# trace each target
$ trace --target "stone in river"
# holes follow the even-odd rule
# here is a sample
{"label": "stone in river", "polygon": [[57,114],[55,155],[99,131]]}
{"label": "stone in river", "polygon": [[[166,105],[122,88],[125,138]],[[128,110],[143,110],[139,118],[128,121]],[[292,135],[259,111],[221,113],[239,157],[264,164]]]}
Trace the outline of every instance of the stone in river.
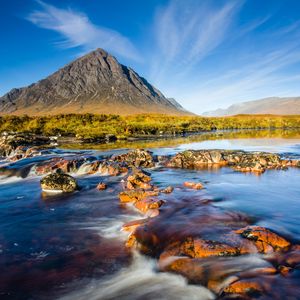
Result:
{"label": "stone in river", "polygon": [[264,286],[260,282],[259,280],[251,279],[239,280],[232,283],[226,287],[224,288],[223,293],[226,294],[235,294],[247,296],[250,296],[262,294],[265,290]]}
{"label": "stone in river", "polygon": [[120,202],[125,203],[132,202],[134,203],[143,199],[147,197],[154,196],[158,196],[158,192],[154,191],[145,191],[141,189],[139,190],[132,190],[126,191],[119,193]]}
{"label": "stone in river", "polygon": [[104,190],[108,187],[107,186],[105,183],[101,182],[97,185],[96,189],[97,188],[100,192],[100,190]]}
{"label": "stone in river", "polygon": [[171,186],[169,186],[165,188],[158,191],[161,193],[169,194],[173,192],[174,188]]}
{"label": "stone in river", "polygon": [[125,162],[131,167],[141,167],[150,168],[155,166],[155,158],[150,151],[149,151],[142,149],[137,149],[129,152],[125,154],[118,155],[111,158],[115,161],[121,162]]}
{"label": "stone in river", "polygon": [[274,251],[285,250],[290,246],[290,243],[285,239],[267,229],[263,227],[257,226],[248,226],[246,227],[235,231],[236,233],[241,234],[241,236],[250,240],[254,241],[257,248],[258,248],[259,252],[266,253]]}
{"label": "stone in river", "polygon": [[184,186],[188,188],[190,188],[198,190],[203,189],[203,187],[202,183],[188,182],[184,182]]}
{"label": "stone in river", "polygon": [[65,174],[61,172],[55,172],[57,173],[50,174],[41,179],[41,182],[40,182],[42,190],[45,192],[53,193],[66,192],[73,192],[78,189],[78,185],[76,179],[69,175]]}
{"label": "stone in river", "polygon": [[134,206],[140,211],[145,214],[146,213],[150,210],[157,209],[159,209],[165,202],[162,200],[147,198],[146,198],[139,201],[135,202]]}

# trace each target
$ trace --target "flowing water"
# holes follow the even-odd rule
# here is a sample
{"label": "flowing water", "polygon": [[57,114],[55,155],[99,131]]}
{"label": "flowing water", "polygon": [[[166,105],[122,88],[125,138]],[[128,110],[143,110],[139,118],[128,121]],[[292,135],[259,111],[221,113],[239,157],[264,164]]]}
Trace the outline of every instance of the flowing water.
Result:
{"label": "flowing water", "polygon": [[[45,196],[41,191],[39,183],[41,177],[34,175],[31,169],[37,162],[58,156],[80,155],[102,157],[127,149],[115,149],[116,145],[112,144],[103,149],[103,145],[64,145],[44,156],[24,159],[14,163],[0,162],[4,166],[9,165],[16,176],[2,176],[0,183],[0,299],[165,299],[215,299],[215,295],[202,285],[191,285],[181,276],[168,273],[159,272],[156,260],[127,250],[124,245],[127,235],[119,230],[123,223],[143,217],[141,214],[129,206],[120,205],[118,195],[122,188],[120,176],[82,175],[84,171],[73,174],[78,180],[81,190],[69,195],[61,195]],[[167,202],[180,208],[189,207],[186,213],[191,218],[198,213],[198,207],[192,207],[192,201],[197,198],[210,199],[216,208],[244,213],[254,220],[256,224],[273,229],[295,243],[300,243],[300,187],[299,183],[300,169],[292,168],[286,171],[270,170],[260,176],[235,172],[229,168],[217,168],[195,171],[158,167],[150,171],[154,184],[162,188],[171,185],[175,187],[174,193],[164,196]],[[143,147],[151,149],[155,154],[172,154],[188,149],[240,149],[252,151],[265,151],[279,153],[288,158],[300,158],[300,133],[287,131],[283,132],[262,132],[231,132],[220,134],[207,134],[195,137],[127,144],[121,144],[117,147]],[[194,191],[187,195],[185,190],[180,188],[184,181],[201,181],[206,185],[204,190]],[[260,266],[262,262],[259,257],[237,259],[239,269],[248,264]],[[286,299],[300,299],[300,289],[295,288],[296,284],[292,284],[292,291]],[[101,181],[108,183],[108,189],[100,192],[94,188]],[[184,222],[175,225],[184,226]],[[299,282],[300,275],[295,280]]]}

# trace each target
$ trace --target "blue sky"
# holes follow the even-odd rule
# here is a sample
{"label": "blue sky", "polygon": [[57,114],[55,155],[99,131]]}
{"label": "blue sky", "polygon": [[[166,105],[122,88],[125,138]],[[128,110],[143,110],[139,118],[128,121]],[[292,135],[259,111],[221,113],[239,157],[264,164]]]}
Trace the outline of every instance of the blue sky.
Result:
{"label": "blue sky", "polygon": [[52,1],[19,0],[3,1],[1,2],[0,19],[0,95],[4,94],[12,88],[24,86],[43,78],[74,59],[98,47],[104,48],[117,57],[120,62],[130,66],[158,88],[167,96],[176,98],[184,107],[196,113],[221,107],[226,107],[230,104],[272,96],[300,96],[300,1],[296,0],[172,0],[126,0],[112,0],[108,1],[96,0]]}

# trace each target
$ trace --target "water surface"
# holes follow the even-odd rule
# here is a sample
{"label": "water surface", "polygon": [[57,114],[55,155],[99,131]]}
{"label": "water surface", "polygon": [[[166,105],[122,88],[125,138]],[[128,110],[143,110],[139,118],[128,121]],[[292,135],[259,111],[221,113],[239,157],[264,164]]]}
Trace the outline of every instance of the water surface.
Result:
{"label": "water surface", "polygon": [[[204,287],[197,285],[188,285],[185,279],[177,275],[157,272],[156,261],[136,253],[132,253],[123,246],[127,235],[119,231],[123,223],[144,217],[130,206],[120,205],[117,194],[122,190],[121,177],[72,174],[78,178],[81,190],[71,195],[44,196],[41,192],[39,182],[40,178],[30,172],[25,177],[0,178],[0,299],[7,299],[180,299],[215,299],[214,295]],[[270,170],[260,176],[235,172],[229,168],[216,168],[196,171],[190,170],[167,169],[161,167],[151,170],[154,184],[162,188],[171,185],[175,187],[174,193],[165,197],[168,202],[180,203],[188,197],[192,202],[195,198],[212,200],[215,206],[227,210],[233,210],[247,214],[258,224],[279,232],[294,242],[300,242],[300,213],[299,209],[300,193],[299,179],[300,169],[291,168],[286,171]],[[246,132],[227,132],[195,136],[170,140],[149,141],[102,145],[66,145],[54,151],[47,157],[25,159],[11,165],[16,169],[34,165],[37,161],[56,156],[75,155],[79,153],[101,157],[118,151],[123,152],[130,148],[142,147],[151,149],[155,154],[172,154],[188,149],[242,149],[252,151],[265,151],[279,153],[287,157],[300,158],[300,132],[282,131]],[[202,181],[205,185],[205,189],[188,195],[182,188],[183,181]],[[106,191],[100,192],[94,188],[101,181],[106,182],[109,187]]]}

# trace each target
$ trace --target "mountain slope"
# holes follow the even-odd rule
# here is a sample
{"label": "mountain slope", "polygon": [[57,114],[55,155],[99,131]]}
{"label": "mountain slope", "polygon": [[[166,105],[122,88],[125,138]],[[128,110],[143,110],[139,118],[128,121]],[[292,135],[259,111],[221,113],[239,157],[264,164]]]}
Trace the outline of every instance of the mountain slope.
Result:
{"label": "mountain slope", "polygon": [[237,104],[232,105],[226,109],[219,109],[203,113],[203,115],[208,116],[225,116],[241,114],[263,114],[286,115],[293,115],[300,114],[300,97],[287,97],[283,98],[275,97],[269,97],[271,98],[266,98],[258,100],[245,102]]}
{"label": "mountain slope", "polygon": [[141,77],[132,69],[120,64],[115,58],[102,49],[98,49],[72,62],[48,77],[33,84],[27,87],[12,90],[0,98],[0,114],[17,114],[40,115],[64,113],[112,113],[116,114],[153,113],[188,114],[176,101],[170,101],[158,90]]}

